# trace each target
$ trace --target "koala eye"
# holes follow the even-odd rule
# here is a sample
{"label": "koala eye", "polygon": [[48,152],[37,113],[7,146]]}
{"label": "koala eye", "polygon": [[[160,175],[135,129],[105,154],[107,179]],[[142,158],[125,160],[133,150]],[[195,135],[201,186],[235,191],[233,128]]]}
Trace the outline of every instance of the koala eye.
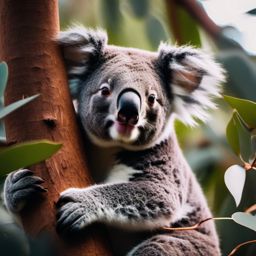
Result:
{"label": "koala eye", "polygon": [[150,106],[153,106],[155,104],[156,100],[156,95],[154,94],[150,94],[148,97],[148,102]]}
{"label": "koala eye", "polygon": [[106,83],[104,83],[100,88],[101,95],[106,97],[110,95],[111,93],[110,86]]}

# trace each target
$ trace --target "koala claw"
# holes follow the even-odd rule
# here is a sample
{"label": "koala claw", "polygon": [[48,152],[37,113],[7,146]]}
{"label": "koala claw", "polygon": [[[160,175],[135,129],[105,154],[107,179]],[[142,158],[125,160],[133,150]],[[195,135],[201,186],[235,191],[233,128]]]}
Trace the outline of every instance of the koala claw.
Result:
{"label": "koala claw", "polygon": [[58,232],[63,234],[76,232],[80,230],[94,221],[95,221],[95,215],[93,211],[91,211],[91,203],[89,202],[89,198],[85,196],[83,189],[69,189],[61,193],[60,198],[56,205],[57,209],[57,213],[56,217],[57,219],[57,223],[56,228]]}
{"label": "koala claw", "polygon": [[83,226],[82,224],[86,221],[83,219],[86,219],[85,210],[82,204],[80,203],[74,203],[70,202],[62,206],[59,210],[57,214],[57,231],[60,233],[74,232],[80,230]]}
{"label": "koala claw", "polygon": [[29,199],[33,198],[40,195],[40,194],[48,191],[41,184],[45,181],[41,178],[33,175],[33,172],[27,169],[22,169],[11,173],[7,176],[4,188],[4,197],[5,203],[8,209],[12,212],[18,212],[23,209]]}

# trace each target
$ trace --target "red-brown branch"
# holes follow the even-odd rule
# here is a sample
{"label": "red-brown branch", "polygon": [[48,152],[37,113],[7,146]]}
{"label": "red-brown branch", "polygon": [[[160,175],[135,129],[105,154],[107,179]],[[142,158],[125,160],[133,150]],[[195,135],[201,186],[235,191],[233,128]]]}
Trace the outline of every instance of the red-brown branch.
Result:
{"label": "red-brown branch", "polygon": [[228,255],[228,256],[232,256],[235,255],[236,251],[237,253],[239,249],[243,246],[249,244],[256,243],[256,240],[251,240],[244,242],[236,246]]}
{"label": "red-brown branch", "polygon": [[43,0],[25,0],[21,1],[13,0],[0,0],[0,59],[5,60],[9,68],[9,79],[4,100],[7,105],[28,96],[41,94],[36,100],[14,112],[5,119],[7,137],[8,141],[15,141],[20,142],[38,139],[49,139],[63,144],[62,149],[50,159],[31,168],[35,174],[43,178],[48,191],[45,200],[24,211],[21,217],[26,232],[35,237],[41,233],[48,232],[55,240],[56,244],[60,243],[63,251],[62,255],[83,256],[110,255],[105,242],[99,234],[101,230],[90,229],[79,242],[70,244],[62,242],[56,233],[55,228],[56,219],[55,204],[59,197],[59,193],[69,187],[88,187],[92,182],[90,178],[86,164],[82,141],[78,127],[67,83],[66,73],[64,67],[57,44],[53,41],[59,30],[58,1],[54,0],[47,1]]}

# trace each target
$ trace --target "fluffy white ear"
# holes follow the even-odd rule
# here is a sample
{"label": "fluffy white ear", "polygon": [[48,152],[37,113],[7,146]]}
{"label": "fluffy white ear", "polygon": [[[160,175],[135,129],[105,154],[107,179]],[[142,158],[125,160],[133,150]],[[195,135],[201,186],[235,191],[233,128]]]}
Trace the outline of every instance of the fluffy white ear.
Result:
{"label": "fluffy white ear", "polygon": [[61,48],[63,55],[70,83],[72,87],[73,92],[77,91],[76,90],[74,85],[78,85],[80,80],[90,71],[95,64],[99,62],[100,58],[107,43],[107,34],[102,30],[97,30],[87,29],[81,26],[77,26],[69,29],[65,31],[59,33],[57,41]]}
{"label": "fluffy white ear", "polygon": [[193,126],[197,123],[196,120],[206,121],[208,116],[209,110],[217,107],[213,101],[215,97],[220,97],[221,87],[221,83],[225,81],[224,70],[213,60],[212,56],[207,54],[202,51],[188,46],[182,47],[175,47],[162,43],[159,47],[159,59],[162,66],[164,65],[165,72],[167,75],[168,85],[171,95],[173,95],[173,103],[174,111],[177,115],[179,119],[185,123]]}

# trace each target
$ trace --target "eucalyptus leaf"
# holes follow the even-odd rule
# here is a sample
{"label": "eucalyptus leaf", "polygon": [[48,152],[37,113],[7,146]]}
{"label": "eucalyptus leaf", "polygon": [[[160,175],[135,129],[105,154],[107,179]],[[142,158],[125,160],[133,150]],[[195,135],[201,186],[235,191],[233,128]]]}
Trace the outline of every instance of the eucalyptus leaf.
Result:
{"label": "eucalyptus leaf", "polygon": [[1,138],[5,138],[6,137],[5,128],[3,120],[0,120],[0,140],[1,142]]}
{"label": "eucalyptus leaf", "polygon": [[226,171],[224,176],[224,180],[227,187],[233,197],[234,197],[236,205],[237,207],[240,203],[244,186],[246,177],[246,173],[245,169],[238,165],[231,165]]}
{"label": "eucalyptus leaf", "polygon": [[4,62],[0,63],[0,97],[4,97],[3,96],[7,82],[8,76],[8,67],[6,63],[7,62]]}
{"label": "eucalyptus leaf", "polygon": [[224,95],[224,98],[227,103],[233,108],[236,109],[239,114],[245,122],[249,127],[250,128],[256,128],[256,103],[252,101],[247,100]]}
{"label": "eucalyptus leaf", "polygon": [[226,131],[226,137],[229,144],[236,155],[239,156],[240,154],[239,137],[234,116],[235,113],[234,112],[227,126]]}
{"label": "eucalyptus leaf", "polygon": [[17,109],[26,104],[30,102],[39,96],[39,94],[32,96],[15,102],[7,106],[0,110],[0,119],[4,118],[6,116]]}
{"label": "eucalyptus leaf", "polygon": [[233,50],[243,51],[243,49],[241,43],[241,38],[242,36],[240,31],[235,27],[228,25],[222,27],[218,35],[215,39],[215,42],[218,47],[220,50],[229,51],[232,49]]}
{"label": "eucalyptus leaf", "polygon": [[236,126],[239,139],[240,157],[242,161],[249,162],[250,158],[252,154],[251,149],[252,149],[251,142],[251,134],[248,130],[243,123],[243,122],[237,112],[235,110],[234,115],[234,119]]}
{"label": "eucalyptus leaf", "polygon": [[256,8],[252,9],[251,10],[246,12],[248,14],[252,15],[256,15]]}
{"label": "eucalyptus leaf", "polygon": [[120,27],[121,22],[122,18],[120,11],[120,1],[118,0],[111,0],[105,1],[105,0],[101,2],[102,6],[102,15],[104,23],[108,30],[108,32],[111,32],[111,30],[117,32],[117,31]]}
{"label": "eucalyptus leaf", "polygon": [[[176,38],[173,39],[178,42],[181,45],[188,44],[193,45],[199,47],[201,46],[201,40],[199,32],[198,26],[195,21],[187,11],[175,1],[169,1],[168,6],[169,4],[168,8],[172,8],[173,9],[169,15],[170,16],[169,21],[169,23],[171,30],[172,33]],[[176,13],[173,16],[172,13]]]}
{"label": "eucalyptus leaf", "polygon": [[251,215],[253,214],[242,212],[237,212],[232,215],[232,219],[237,223],[248,228],[254,230],[252,231],[256,231],[256,216]]}
{"label": "eucalyptus leaf", "polygon": [[130,5],[133,13],[136,17],[141,18],[142,18],[148,15],[149,11],[149,0],[129,0],[128,2]]}
{"label": "eucalyptus leaf", "polygon": [[160,20],[153,16],[149,16],[147,20],[146,21],[146,32],[152,46],[156,49],[161,41],[165,41],[167,40],[167,36],[165,32],[164,28]]}
{"label": "eucalyptus leaf", "polygon": [[239,115],[236,109],[233,113],[232,117],[227,126],[226,130],[226,134],[227,140],[232,149],[236,155],[240,157],[242,161],[247,162],[249,162],[252,152],[251,134],[250,132],[244,124]]}
{"label": "eucalyptus leaf", "polygon": [[231,46],[227,46],[229,49],[224,49],[218,52],[216,57],[218,61],[222,64],[224,68],[227,72],[228,79],[225,88],[229,89],[234,95],[238,95],[241,98],[247,99],[249,100],[256,101],[256,69],[255,60],[246,53],[243,49],[235,48],[231,49]]}
{"label": "eucalyptus leaf", "polygon": [[79,94],[80,85],[80,81],[82,80],[78,79],[70,79],[69,82],[69,87],[72,98],[77,98]]}
{"label": "eucalyptus leaf", "polygon": [[255,158],[256,156],[256,135],[253,135],[251,138],[251,143],[252,151],[254,154],[255,155],[251,157]]}
{"label": "eucalyptus leaf", "polygon": [[47,140],[41,140],[37,141],[34,141],[23,143],[18,144],[7,148],[0,151],[0,175],[2,176],[14,170],[21,168],[27,167],[34,164],[44,160],[50,157],[60,149],[61,144],[52,142]]}

